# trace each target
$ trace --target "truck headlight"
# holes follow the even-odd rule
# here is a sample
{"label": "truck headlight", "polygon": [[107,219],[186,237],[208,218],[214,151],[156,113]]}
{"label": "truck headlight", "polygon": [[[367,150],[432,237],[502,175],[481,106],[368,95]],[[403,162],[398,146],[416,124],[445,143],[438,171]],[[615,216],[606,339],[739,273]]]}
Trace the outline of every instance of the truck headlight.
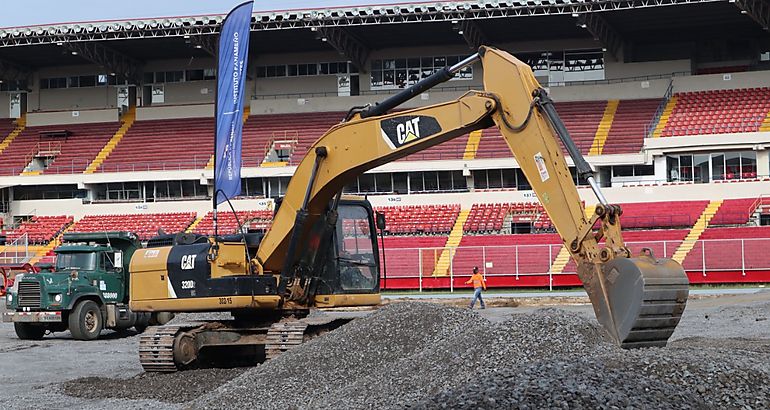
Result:
{"label": "truck headlight", "polygon": [[7,293],[7,301],[9,305],[10,305],[10,304],[13,300],[13,294],[11,293]]}
{"label": "truck headlight", "polygon": [[62,299],[62,294],[55,294],[54,297],[54,301],[58,303],[60,303]]}

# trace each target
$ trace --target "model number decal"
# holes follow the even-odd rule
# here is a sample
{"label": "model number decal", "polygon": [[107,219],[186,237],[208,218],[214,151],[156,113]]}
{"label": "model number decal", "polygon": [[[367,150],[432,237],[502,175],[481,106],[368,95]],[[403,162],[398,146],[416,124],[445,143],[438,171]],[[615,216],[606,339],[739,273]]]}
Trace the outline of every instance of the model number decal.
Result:
{"label": "model number decal", "polygon": [[230,297],[221,297],[218,299],[220,305],[225,305],[232,304],[232,298]]}
{"label": "model number decal", "polygon": [[191,280],[185,280],[181,281],[181,288],[184,289],[194,289],[195,287],[195,281]]}
{"label": "model number decal", "polygon": [[117,292],[102,292],[103,297],[106,299],[117,299]]}
{"label": "model number decal", "polygon": [[183,255],[181,259],[181,269],[184,270],[193,270],[195,266],[195,260],[197,256],[196,254],[193,254],[189,255]]}

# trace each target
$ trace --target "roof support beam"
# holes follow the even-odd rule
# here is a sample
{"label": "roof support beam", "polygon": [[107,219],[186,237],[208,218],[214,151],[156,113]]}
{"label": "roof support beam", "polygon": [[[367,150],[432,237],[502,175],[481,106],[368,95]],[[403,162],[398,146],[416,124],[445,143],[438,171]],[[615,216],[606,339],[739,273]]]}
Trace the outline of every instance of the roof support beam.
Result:
{"label": "roof support beam", "polygon": [[770,1],[766,0],[735,0],[734,3],[740,10],[742,14],[746,14],[752,18],[756,22],[766,31],[770,30]]}
{"label": "roof support beam", "polygon": [[471,50],[477,50],[482,45],[490,45],[488,38],[482,30],[477,22],[473,20],[461,20],[458,25],[458,34],[462,35]]}
{"label": "roof support beam", "polygon": [[6,60],[0,59],[0,80],[5,81],[17,81],[25,85],[31,75],[32,70],[28,68],[23,66]]}
{"label": "roof support beam", "polygon": [[578,25],[588,31],[593,37],[599,41],[610,55],[617,61],[620,57],[620,52],[623,45],[622,37],[618,33],[606,20],[600,13],[585,13],[578,16]]}
{"label": "roof support beam", "polygon": [[317,30],[321,40],[325,41],[340,53],[346,57],[358,68],[359,72],[366,73],[366,62],[370,52],[369,47],[360,40],[354,36],[346,29],[339,27],[319,27]]}
{"label": "roof support beam", "polygon": [[93,63],[103,67],[111,73],[122,76],[130,82],[137,84],[141,83],[141,74],[142,70],[140,62],[128,56],[118,52],[100,43],[94,42],[63,42],[62,46],[66,49]]}

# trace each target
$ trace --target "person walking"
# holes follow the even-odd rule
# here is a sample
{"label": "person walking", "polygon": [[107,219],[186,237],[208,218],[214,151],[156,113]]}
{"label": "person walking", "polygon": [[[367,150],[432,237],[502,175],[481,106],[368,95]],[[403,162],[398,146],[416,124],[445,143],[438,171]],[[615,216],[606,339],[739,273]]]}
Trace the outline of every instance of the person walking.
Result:
{"label": "person walking", "polygon": [[482,289],[486,291],[486,282],[482,275],[479,271],[478,266],[473,267],[473,274],[469,280],[464,283],[469,284],[473,284],[474,289],[474,293],[473,298],[469,306],[472,310],[474,306],[477,299],[480,301],[481,309],[485,309],[485,304],[481,295]]}

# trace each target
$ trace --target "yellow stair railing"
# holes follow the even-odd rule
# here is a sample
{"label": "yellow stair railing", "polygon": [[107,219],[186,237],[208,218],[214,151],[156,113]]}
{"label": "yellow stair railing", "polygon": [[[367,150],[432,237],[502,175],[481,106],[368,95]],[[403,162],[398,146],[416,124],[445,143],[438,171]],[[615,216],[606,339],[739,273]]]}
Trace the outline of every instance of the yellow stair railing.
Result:
{"label": "yellow stair railing", "polygon": [[769,110],[759,128],[759,131],[764,132],[770,131],[770,112]]}
{"label": "yellow stair railing", "polygon": [[457,247],[458,247],[463,236],[463,227],[468,218],[470,213],[470,209],[462,209],[459,213],[442,251],[434,268],[433,276],[446,276],[448,272]]}
{"label": "yellow stair railing", "polygon": [[613,122],[619,104],[619,100],[609,100],[607,104],[602,118],[597,129],[593,142],[588,154],[591,155],[601,155]]}
{"label": "yellow stair railing", "polygon": [[708,226],[710,221],[716,213],[723,202],[723,200],[713,200],[708,204],[683,241],[673,255],[671,258],[681,264],[689,253],[693,248],[703,232]]}
{"label": "yellow stair railing", "polygon": [[666,105],[663,111],[653,132],[653,138],[657,138],[660,137],[662,132],[665,128],[675,107],[677,103],[678,97],[674,94],[669,100]]}
{"label": "yellow stair railing", "polygon": [[74,224],[74,223],[66,227],[54,238],[45,245],[30,259],[29,263],[33,265],[38,262],[44,257],[52,250],[61,244],[63,236]]}
{"label": "yellow stair railing", "polygon": [[114,150],[119,143],[123,138],[135,121],[136,117],[136,111],[135,107],[131,107],[123,116],[122,121],[122,125],[100,151],[94,159],[83,172],[85,174],[92,174],[98,169]]}

